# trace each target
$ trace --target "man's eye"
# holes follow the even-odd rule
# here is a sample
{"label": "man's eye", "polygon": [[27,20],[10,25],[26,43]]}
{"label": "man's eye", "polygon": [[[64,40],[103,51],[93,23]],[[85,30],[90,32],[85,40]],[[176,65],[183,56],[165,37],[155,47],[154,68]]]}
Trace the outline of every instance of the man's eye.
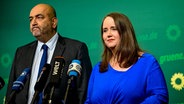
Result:
{"label": "man's eye", "polygon": [[37,18],[39,19],[43,19],[43,16],[38,16]]}
{"label": "man's eye", "polygon": [[32,20],[32,18],[29,18],[30,23]]}

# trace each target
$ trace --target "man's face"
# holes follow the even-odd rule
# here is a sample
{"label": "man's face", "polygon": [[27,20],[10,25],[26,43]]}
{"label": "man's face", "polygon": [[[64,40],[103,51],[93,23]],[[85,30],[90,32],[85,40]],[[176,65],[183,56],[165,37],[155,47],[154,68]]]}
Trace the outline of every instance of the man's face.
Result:
{"label": "man's face", "polygon": [[49,10],[46,6],[42,5],[37,5],[39,6],[36,6],[31,10],[29,18],[30,20],[30,31],[32,32],[33,36],[34,36],[39,40],[43,40],[48,36],[51,34],[52,34],[53,29],[52,24],[53,26],[52,20],[53,19],[49,18]]}

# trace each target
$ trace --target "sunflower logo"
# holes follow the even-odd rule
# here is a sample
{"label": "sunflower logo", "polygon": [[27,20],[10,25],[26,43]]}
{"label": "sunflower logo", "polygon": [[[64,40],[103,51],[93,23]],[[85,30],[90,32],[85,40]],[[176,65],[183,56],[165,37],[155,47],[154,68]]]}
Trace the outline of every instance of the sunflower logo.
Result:
{"label": "sunflower logo", "polygon": [[173,88],[179,91],[183,89],[181,88],[184,88],[184,77],[183,73],[176,73],[172,76],[171,80],[171,84]]}
{"label": "sunflower logo", "polygon": [[181,31],[179,26],[177,25],[171,25],[167,28],[166,33],[166,34],[168,38],[169,39],[173,41],[176,41],[181,35]]}

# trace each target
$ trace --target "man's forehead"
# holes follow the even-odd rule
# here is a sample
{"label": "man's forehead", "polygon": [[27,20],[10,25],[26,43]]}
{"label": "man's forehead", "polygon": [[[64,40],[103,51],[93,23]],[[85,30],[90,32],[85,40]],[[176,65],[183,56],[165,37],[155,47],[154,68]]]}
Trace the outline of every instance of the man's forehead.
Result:
{"label": "man's forehead", "polygon": [[46,15],[48,13],[48,9],[46,8],[42,8],[36,9],[38,8],[33,8],[30,13],[30,16],[41,15]]}
{"label": "man's forehead", "polygon": [[32,16],[40,14],[45,14],[49,12],[49,7],[46,5],[38,5],[33,8],[32,9],[30,13],[30,16]]}

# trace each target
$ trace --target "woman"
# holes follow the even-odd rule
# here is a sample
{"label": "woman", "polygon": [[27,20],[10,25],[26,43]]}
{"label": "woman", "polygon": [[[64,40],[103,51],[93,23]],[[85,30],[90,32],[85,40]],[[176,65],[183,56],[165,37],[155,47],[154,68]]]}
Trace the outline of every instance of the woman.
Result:
{"label": "woman", "polygon": [[125,15],[118,13],[111,13],[104,17],[101,27],[101,35],[104,47],[104,51],[102,57],[102,61],[96,64],[93,69],[88,86],[88,93],[87,97],[86,104],[140,104],[161,104],[168,103],[168,92],[165,79],[163,73],[159,64],[155,58],[150,54],[145,52],[140,48],[136,39],[135,33],[132,25],[130,21]]}

